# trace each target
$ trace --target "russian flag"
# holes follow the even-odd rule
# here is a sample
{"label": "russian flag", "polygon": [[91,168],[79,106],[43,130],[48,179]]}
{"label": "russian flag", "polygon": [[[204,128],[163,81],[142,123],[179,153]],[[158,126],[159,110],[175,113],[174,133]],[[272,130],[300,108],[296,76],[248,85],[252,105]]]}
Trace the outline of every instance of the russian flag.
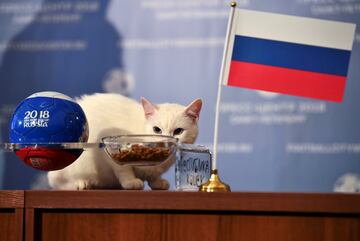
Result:
{"label": "russian flag", "polygon": [[348,68],[355,30],[355,24],[346,23],[262,12],[237,9],[236,7],[230,29],[225,57],[223,84],[227,85],[260,90],[337,102],[342,102]]}

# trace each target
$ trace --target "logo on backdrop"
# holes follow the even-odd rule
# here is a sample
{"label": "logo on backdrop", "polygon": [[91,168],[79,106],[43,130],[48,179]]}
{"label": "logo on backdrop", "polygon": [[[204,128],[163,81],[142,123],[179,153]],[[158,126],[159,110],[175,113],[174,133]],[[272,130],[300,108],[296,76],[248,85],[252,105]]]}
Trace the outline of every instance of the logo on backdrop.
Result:
{"label": "logo on backdrop", "polygon": [[334,186],[334,191],[337,192],[360,192],[360,175],[352,173],[347,173],[338,178]]}
{"label": "logo on backdrop", "polygon": [[276,98],[279,94],[277,93],[265,91],[257,91],[257,92],[259,95],[260,96],[266,99],[272,99]]}
{"label": "logo on backdrop", "polygon": [[114,68],[107,72],[103,80],[103,82],[102,86],[104,90],[105,91],[109,93],[118,93],[126,96],[130,96],[134,88],[135,84],[135,82],[133,74],[126,72],[123,70],[118,68]]}

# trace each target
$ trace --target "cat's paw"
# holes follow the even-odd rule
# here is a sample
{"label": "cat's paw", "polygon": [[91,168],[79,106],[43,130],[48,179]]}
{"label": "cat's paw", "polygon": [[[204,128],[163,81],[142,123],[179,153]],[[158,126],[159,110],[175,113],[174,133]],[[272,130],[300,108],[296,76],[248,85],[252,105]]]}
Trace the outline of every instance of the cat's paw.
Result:
{"label": "cat's paw", "polygon": [[167,180],[163,179],[156,179],[154,180],[149,180],[148,183],[151,188],[151,189],[156,190],[168,190],[170,186],[169,182]]}
{"label": "cat's paw", "polygon": [[128,180],[121,183],[121,184],[124,189],[131,190],[143,190],[144,188],[144,182],[140,179],[136,178],[134,179]]}
{"label": "cat's paw", "polygon": [[75,189],[80,190],[92,189],[96,188],[96,183],[92,182],[89,180],[79,180],[75,182]]}

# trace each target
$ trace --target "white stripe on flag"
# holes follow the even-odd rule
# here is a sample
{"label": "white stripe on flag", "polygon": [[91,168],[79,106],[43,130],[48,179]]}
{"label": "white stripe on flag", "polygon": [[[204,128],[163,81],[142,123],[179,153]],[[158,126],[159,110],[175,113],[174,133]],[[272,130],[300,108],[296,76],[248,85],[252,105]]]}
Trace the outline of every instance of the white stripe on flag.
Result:
{"label": "white stripe on flag", "polygon": [[310,18],[262,12],[248,10],[236,9],[234,21],[234,25],[236,34],[240,34],[246,36],[267,39],[289,42],[310,45],[347,50],[352,50],[353,38],[356,25],[355,24]]}

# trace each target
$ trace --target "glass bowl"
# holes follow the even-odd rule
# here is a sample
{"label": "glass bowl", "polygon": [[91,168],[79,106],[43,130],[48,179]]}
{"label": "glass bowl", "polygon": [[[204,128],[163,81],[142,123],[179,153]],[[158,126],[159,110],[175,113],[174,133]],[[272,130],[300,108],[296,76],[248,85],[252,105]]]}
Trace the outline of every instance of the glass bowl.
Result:
{"label": "glass bowl", "polygon": [[152,166],[159,165],[169,159],[175,157],[177,146],[177,139],[171,136],[157,135],[121,135],[117,136],[110,136],[102,138],[102,143],[104,144],[104,148],[107,153],[113,161],[120,165],[147,166]]}

